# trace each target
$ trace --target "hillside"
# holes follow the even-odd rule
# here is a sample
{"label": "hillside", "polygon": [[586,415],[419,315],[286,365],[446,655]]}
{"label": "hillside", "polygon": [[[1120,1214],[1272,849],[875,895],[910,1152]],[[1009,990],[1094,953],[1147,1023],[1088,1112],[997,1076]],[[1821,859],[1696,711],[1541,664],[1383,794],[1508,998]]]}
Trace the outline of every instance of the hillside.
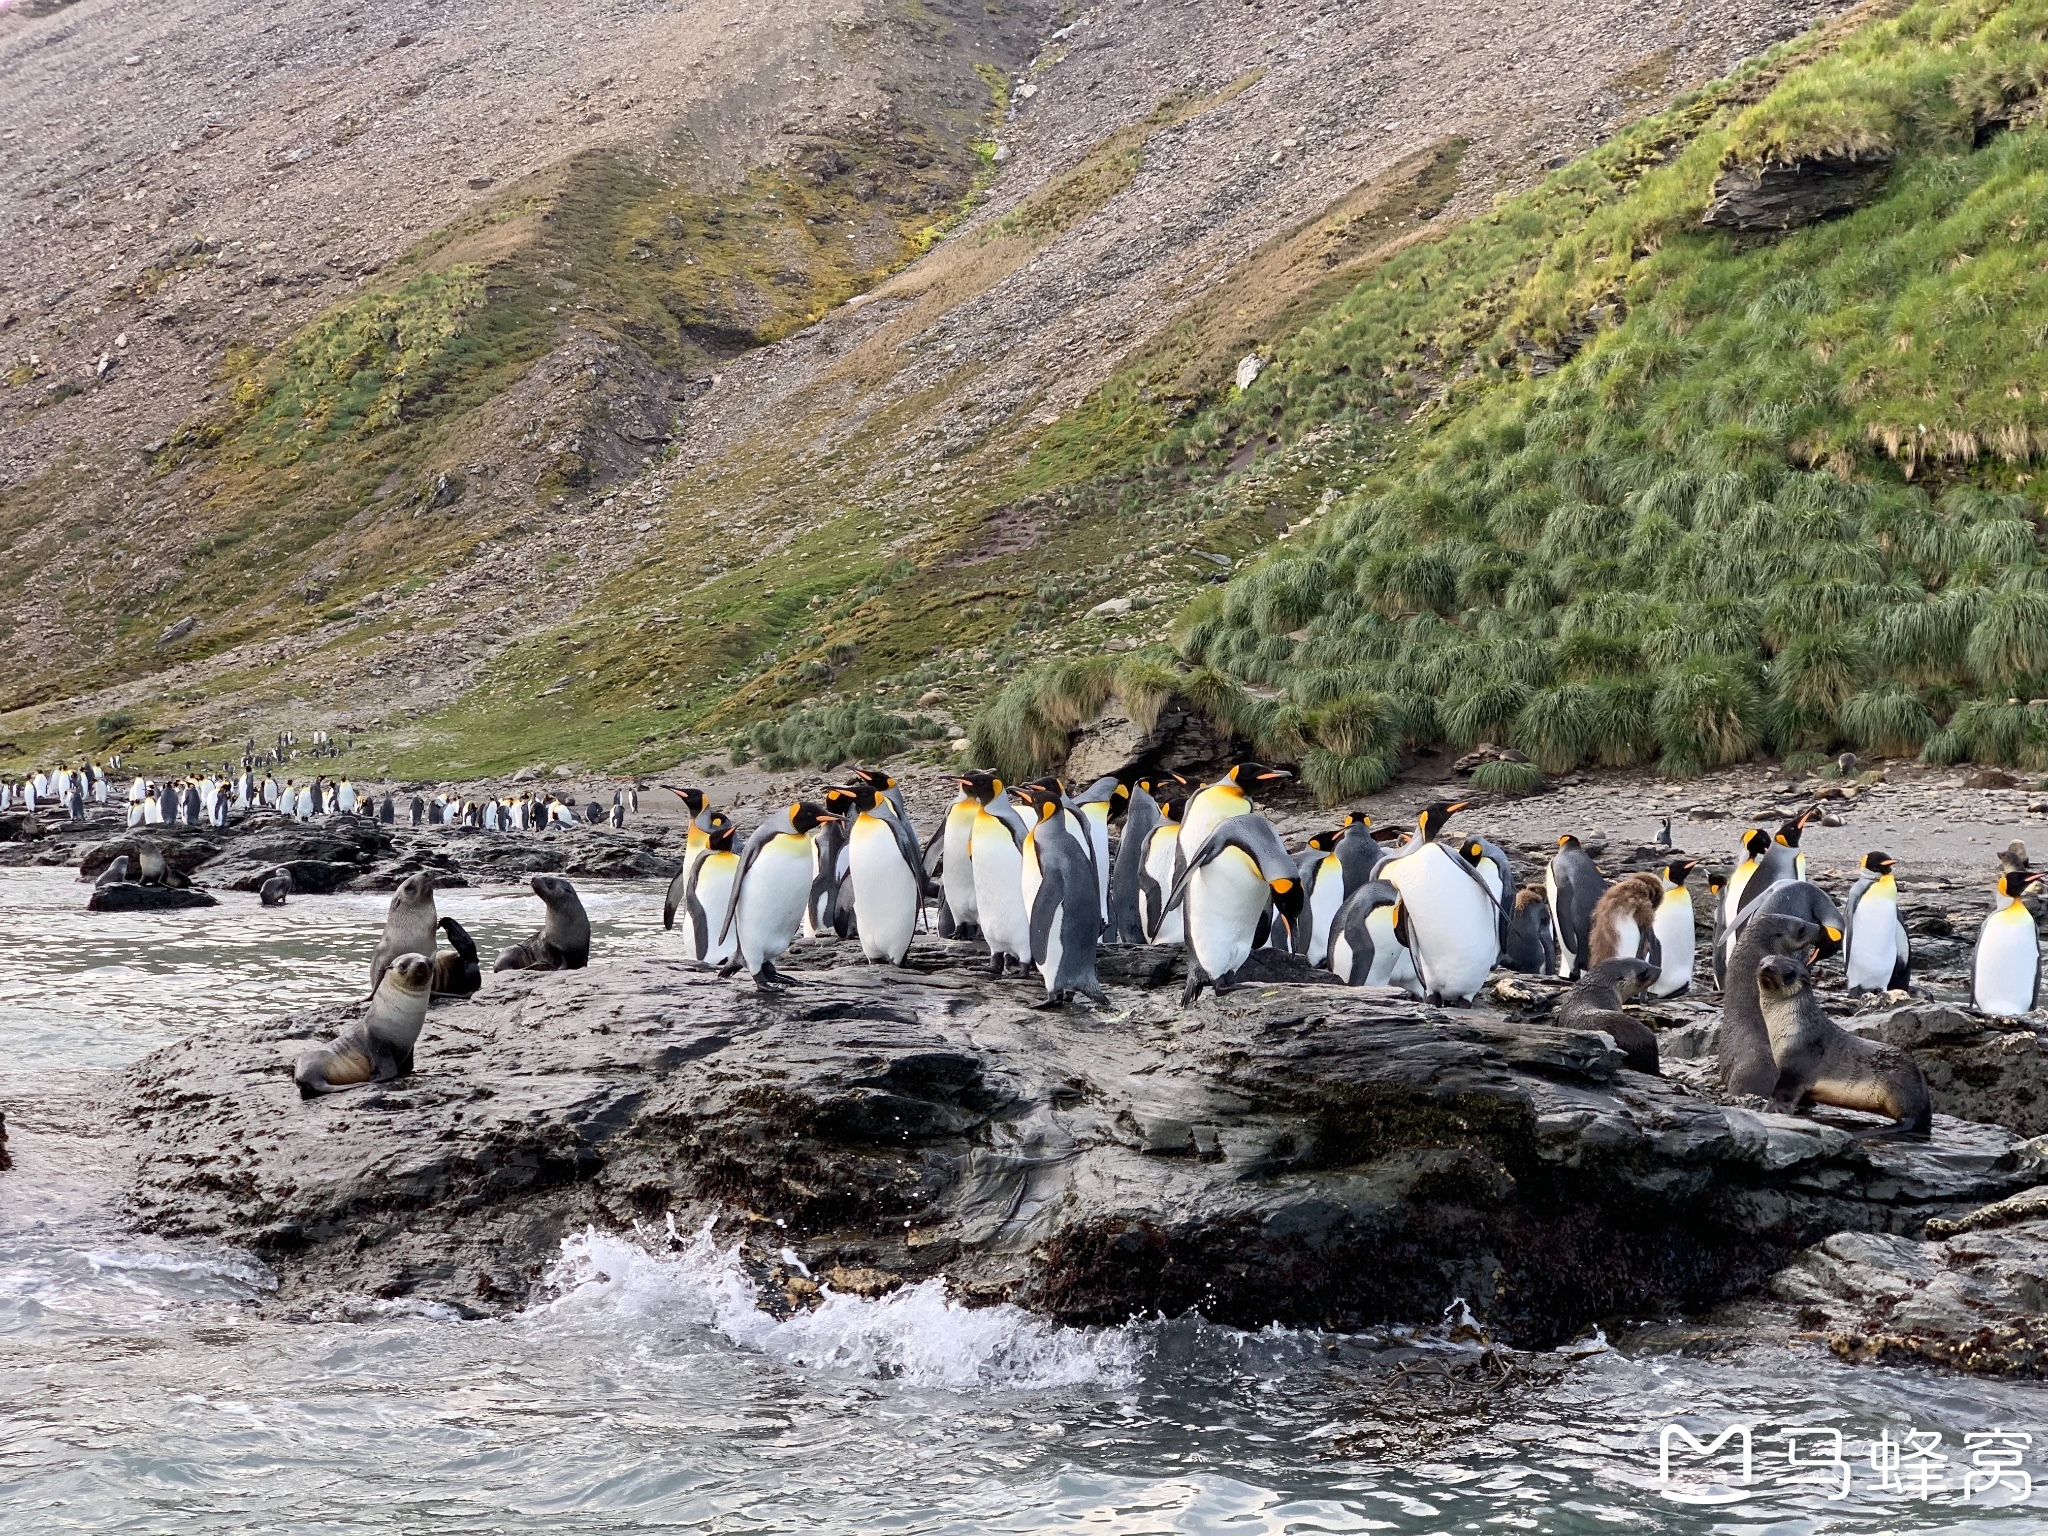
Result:
{"label": "hillside", "polygon": [[[248,13],[208,0],[180,0],[136,26],[108,0],[0,12],[0,145],[9,191],[0,219],[23,261],[0,279],[7,387],[0,391],[0,614],[13,656],[0,721],[8,763],[86,747],[168,755],[282,728],[360,733],[363,770],[474,777],[540,761],[640,770],[815,705],[749,747],[781,758],[904,734],[843,701],[873,700],[949,734],[1030,661],[1148,647],[1221,571],[1428,445],[1412,405],[1478,355],[1479,327],[1452,337],[1453,301],[1370,313],[1395,269],[1490,305],[1526,275],[1541,229],[1502,238],[1498,197],[1559,201],[1652,130],[1644,117],[1820,14],[1744,3],[1704,20],[1677,6],[1461,6],[1419,17],[1364,4],[1010,5],[899,3],[557,7],[544,18],[483,0],[444,0],[419,23],[360,11]],[[1369,376],[1331,350],[1381,326],[1415,353],[1383,391],[1311,402],[1311,370]],[[1241,400],[1231,382],[1248,352],[1277,360]],[[1562,288],[1549,312],[1572,334],[1590,306]],[[1188,653],[1257,679],[1206,633]],[[1467,383],[1474,403],[1513,372],[1490,364]]]}
{"label": "hillside", "polygon": [[[1399,422],[1376,465],[1274,554],[1183,614],[1171,670],[1102,658],[1020,678],[979,722],[981,753],[1015,768],[1051,757],[1057,728],[1116,690],[1146,710],[1169,688],[1304,774],[1327,802],[1373,792],[1419,747],[1517,746],[1543,771],[1649,763],[1680,777],[1767,751],[1814,763],[1838,750],[2048,767],[2048,581],[2035,480],[2048,417],[2041,196],[2048,159],[2037,93],[2048,68],[2048,6],[1927,3],[1866,8],[1653,115],[1491,214],[1401,252],[1289,335],[1256,385],[1174,430],[1152,461],[1224,468],[1258,445],[1369,439],[1374,422]],[[1530,788],[1536,770],[1505,765],[1482,774],[1490,788]]]}

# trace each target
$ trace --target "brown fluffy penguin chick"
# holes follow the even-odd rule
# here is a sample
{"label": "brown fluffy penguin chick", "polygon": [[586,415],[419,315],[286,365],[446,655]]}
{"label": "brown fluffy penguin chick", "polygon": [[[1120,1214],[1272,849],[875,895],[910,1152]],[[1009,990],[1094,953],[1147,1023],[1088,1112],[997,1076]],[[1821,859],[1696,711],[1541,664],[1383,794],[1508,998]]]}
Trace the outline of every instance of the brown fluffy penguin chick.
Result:
{"label": "brown fluffy penguin chick", "polygon": [[1572,988],[1558,1010],[1558,1022],[1567,1028],[1604,1031],[1623,1052],[1627,1066],[1654,1076],[1660,1073],[1657,1039],[1649,1027],[1622,1011],[1622,1005],[1653,984],[1658,971],[1646,961],[1631,956],[1607,960],[1589,969]]}
{"label": "brown fluffy penguin chick", "polygon": [[1609,960],[1640,957],[1648,945],[1662,888],[1655,874],[1637,873],[1617,879],[1603,894],[1595,907],[1590,930],[1589,963],[1595,966]]}

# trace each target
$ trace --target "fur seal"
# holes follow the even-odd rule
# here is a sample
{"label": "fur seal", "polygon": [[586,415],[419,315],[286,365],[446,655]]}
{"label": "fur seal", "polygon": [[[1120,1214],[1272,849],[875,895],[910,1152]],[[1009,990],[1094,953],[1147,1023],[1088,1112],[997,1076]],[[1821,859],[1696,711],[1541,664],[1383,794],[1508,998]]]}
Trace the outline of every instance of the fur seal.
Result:
{"label": "fur seal", "polygon": [[130,877],[130,861],[127,855],[120,855],[115,857],[94,883],[96,889],[127,882]]}
{"label": "fur seal", "polygon": [[295,892],[295,886],[288,871],[279,870],[263,882],[258,894],[262,907],[285,906],[287,897]]}
{"label": "fur seal", "polygon": [[1927,1136],[1931,1128],[1931,1098],[1924,1076],[1914,1060],[1898,1047],[1861,1038],[1846,1031],[1821,1010],[1807,967],[1794,956],[1779,954],[1760,960],[1755,982],[1778,1076],[1771,1097],[1772,1108],[1790,1113],[1806,1101],[1892,1116],[1894,1125],[1863,1133],[1864,1137]]}
{"label": "fur seal", "polygon": [[452,949],[435,954],[431,991],[434,996],[467,997],[477,992],[482,986],[479,954],[474,941],[463,926],[453,916],[442,916],[438,926],[448,939]]}
{"label": "fur seal", "polygon": [[1842,930],[1830,899],[1806,882],[1786,882],[1778,893],[1761,898],[1732,926],[1719,1049],[1719,1066],[1724,1090],[1767,1098],[1775,1088],[1778,1072],[1757,993],[1758,966],[1772,955],[1797,955],[1803,960],[1840,946]]}
{"label": "fur seal", "polygon": [[565,878],[548,873],[532,876],[531,887],[548,909],[543,927],[530,937],[501,951],[493,967],[494,972],[523,969],[547,970],[584,968],[588,961],[591,933],[587,914],[573,885]]}
{"label": "fur seal", "polygon": [[303,1099],[408,1075],[413,1068],[414,1050],[426,1016],[433,965],[420,953],[404,953],[391,958],[363,1017],[344,1028],[331,1045],[301,1055],[293,1074]]}
{"label": "fur seal", "polygon": [[1586,971],[1569,992],[1558,1010],[1558,1022],[1565,1027],[1606,1032],[1623,1052],[1628,1067],[1654,1076],[1660,1072],[1657,1036],[1648,1027],[1621,1010],[1623,1004],[1648,988],[1658,978],[1658,967],[1633,955],[1603,960]]}
{"label": "fur seal", "polygon": [[438,918],[433,897],[434,877],[430,871],[420,871],[406,877],[396,888],[389,905],[384,933],[371,965],[371,988],[373,996],[386,968],[400,954],[415,953],[431,958],[435,952]]}

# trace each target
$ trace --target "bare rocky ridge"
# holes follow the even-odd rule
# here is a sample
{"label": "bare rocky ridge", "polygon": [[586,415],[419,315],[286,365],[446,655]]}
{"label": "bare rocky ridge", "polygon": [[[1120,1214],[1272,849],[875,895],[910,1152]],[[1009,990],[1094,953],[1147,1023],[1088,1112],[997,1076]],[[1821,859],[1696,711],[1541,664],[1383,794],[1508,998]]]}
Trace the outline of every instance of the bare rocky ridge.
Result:
{"label": "bare rocky ridge", "polygon": [[[1089,6],[1058,31],[1051,8],[936,7],[952,28],[934,40],[897,6],[789,3],[737,12],[704,4],[552,7],[545,13],[461,0],[410,13],[270,13],[186,0],[132,28],[113,0],[81,0],[58,11],[0,15],[9,198],[0,228],[22,259],[0,282],[5,349],[38,375],[0,394],[10,482],[44,484],[64,512],[13,527],[11,556],[45,571],[6,614],[26,654],[62,658],[72,632],[63,603],[104,608],[115,574],[92,574],[61,532],[76,517],[139,532],[149,568],[174,558],[189,509],[141,471],[136,451],[211,407],[224,348],[237,340],[268,347],[429,230],[590,145],[664,156],[668,174],[718,183],[780,157],[787,132],[855,120],[902,93],[959,91],[975,48],[1020,65],[993,193],[965,228],[854,308],[721,368],[709,393],[655,378],[573,325],[519,387],[474,462],[527,465],[529,422],[574,411],[595,364],[636,384],[600,392],[598,413],[680,410],[673,460],[642,470],[623,459],[600,499],[572,498],[490,561],[452,563],[381,609],[395,631],[371,659],[334,643],[348,632],[305,614],[286,633],[64,704],[70,714],[128,707],[242,667],[260,669],[217,697],[183,701],[196,722],[400,721],[448,703],[502,647],[563,620],[649,547],[681,539],[714,571],[783,546],[818,508],[788,482],[737,497],[710,526],[665,523],[679,489],[737,471],[767,442],[808,441],[794,476],[835,474],[850,443],[864,451],[845,499],[901,512],[906,540],[931,527],[971,475],[1009,461],[1128,355],[1284,231],[1435,143],[1467,140],[1447,216],[1471,213],[1636,112],[1804,27],[1831,7],[1744,0],[1706,15],[1679,6],[1467,4],[1421,11],[1318,0]],[[977,242],[1167,96],[1214,104],[1147,138],[1127,186],[999,271],[975,269]],[[170,274],[149,299],[113,301],[108,288]],[[309,578],[342,551],[340,535],[309,557]],[[522,478],[507,474],[499,494],[510,517]]]}
{"label": "bare rocky ridge", "polygon": [[342,1015],[235,1024],[159,1051],[130,1072],[127,1113],[139,1154],[130,1210],[145,1230],[254,1248],[279,1270],[284,1309],[320,1308],[365,1291],[488,1311],[523,1303],[564,1234],[585,1224],[690,1223],[718,1214],[749,1236],[754,1264],[787,1302],[806,1295],[785,1248],[816,1275],[840,1271],[870,1290],[941,1273],[963,1298],[1014,1301],[1068,1321],[1104,1322],[1195,1307],[1229,1324],[1427,1322],[1462,1294],[1512,1343],[1545,1344],[1614,1312],[1703,1305],[1757,1286],[1800,1245],[1840,1230],[1904,1234],[2048,1179],[2042,1150],[2001,1129],[1939,1118],[1932,1145],[1858,1142],[1850,1124],[1754,1113],[1621,1068],[1612,1041],[1476,1009],[1449,1015],[1362,989],[1257,984],[1181,1010],[1145,950],[1106,953],[1113,1012],[1034,1012],[1035,984],[987,982],[964,947],[920,941],[905,972],[840,963],[815,944],[791,956],[799,987],[775,1000],[671,962],[601,960],[580,972],[500,978],[474,1000],[434,1010],[411,1079],[308,1104],[296,1098],[287,1063]]}

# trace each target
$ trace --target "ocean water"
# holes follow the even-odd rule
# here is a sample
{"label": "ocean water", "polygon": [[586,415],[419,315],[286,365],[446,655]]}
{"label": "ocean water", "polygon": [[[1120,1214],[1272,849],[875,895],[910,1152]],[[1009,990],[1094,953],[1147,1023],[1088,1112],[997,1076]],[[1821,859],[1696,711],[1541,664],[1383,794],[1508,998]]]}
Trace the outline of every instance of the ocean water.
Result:
{"label": "ocean water", "polygon": [[[364,1299],[313,1321],[279,1322],[259,1308],[273,1277],[249,1255],[143,1238],[120,1224],[118,1145],[94,1135],[119,1067],[180,1034],[249,1013],[358,996],[385,897],[300,898],[278,913],[231,894],[210,911],[105,918],[82,912],[86,891],[61,872],[0,870],[0,1108],[8,1111],[16,1168],[0,1174],[0,1532],[673,1532],[1278,1532],[2033,1533],[2048,1531],[2048,1488],[2022,1498],[2000,1455],[2048,1481],[2048,1388],[1844,1366],[1808,1343],[1706,1347],[1665,1318],[1511,1367],[1440,1337],[1225,1330],[1193,1316],[1069,1330],[1011,1308],[960,1309],[933,1283],[872,1301],[837,1295],[785,1322],[762,1313],[735,1257],[706,1233],[662,1227],[568,1239],[545,1294],[520,1315],[466,1323],[429,1306]],[[659,885],[587,886],[599,953],[663,949]],[[530,892],[443,892],[486,952],[538,924]],[[1706,1443],[1732,1425],[1751,1430],[1750,1480],[1741,1481],[1739,1434],[1708,1459],[1675,1442],[1671,1480],[1659,1484],[1659,1443],[1669,1424]],[[1887,1489],[1870,1458],[1884,1441],[1917,1453]]]}

